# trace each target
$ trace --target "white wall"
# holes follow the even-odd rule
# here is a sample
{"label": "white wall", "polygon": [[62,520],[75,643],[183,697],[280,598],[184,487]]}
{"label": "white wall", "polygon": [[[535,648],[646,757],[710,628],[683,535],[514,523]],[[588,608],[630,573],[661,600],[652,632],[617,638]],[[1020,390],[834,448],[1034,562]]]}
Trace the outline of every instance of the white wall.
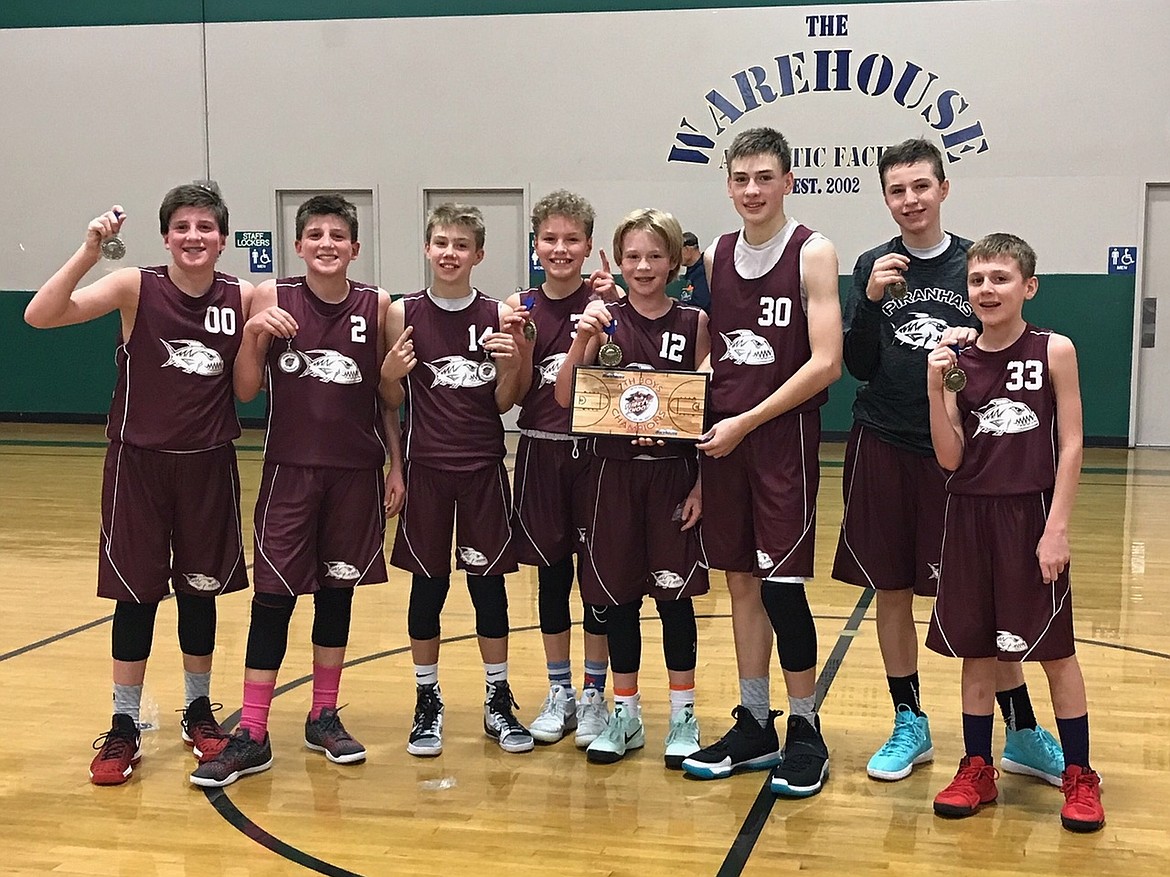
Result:
{"label": "white wall", "polygon": [[[1,117],[5,120],[0,181],[13,220],[0,245],[0,289],[35,288],[73,250],[89,217],[118,199],[132,214],[126,232],[133,262],[162,260],[154,214],[168,186],[203,176],[206,160],[230,203],[233,229],[272,229],[275,188],[378,188],[383,285],[395,291],[421,285],[420,232],[422,188],[520,187],[536,196],[561,185],[581,191],[599,208],[597,243],[607,242],[615,222],[631,207],[655,205],[672,210],[704,240],[735,224],[719,167],[666,162],[681,117],[713,131],[704,96],[712,89],[736,98],[732,74],[756,64],[775,72],[775,56],[818,50],[850,48],[855,64],[872,51],[927,68],[970,102],[963,118],[982,123],[989,148],[949,166],[954,188],[945,212],[947,226],[969,236],[996,229],[1020,232],[1037,247],[1043,272],[1104,272],[1107,245],[1139,243],[1143,184],[1170,179],[1170,91],[1164,66],[1170,23],[1163,0],[982,0],[953,2],[654,12],[229,24],[206,26],[209,153],[204,152],[202,33],[199,25],[0,31]],[[881,144],[932,132],[924,119],[889,98],[864,95],[855,88],[847,92],[794,94],[754,109],[716,138],[718,155],[738,130],[765,123],[784,130],[796,147]],[[872,168],[859,168],[860,194],[792,196],[788,211],[834,238],[846,272],[858,252],[893,232]],[[806,15],[846,14],[847,37],[808,37]],[[224,269],[245,272],[245,255],[228,248]]]}

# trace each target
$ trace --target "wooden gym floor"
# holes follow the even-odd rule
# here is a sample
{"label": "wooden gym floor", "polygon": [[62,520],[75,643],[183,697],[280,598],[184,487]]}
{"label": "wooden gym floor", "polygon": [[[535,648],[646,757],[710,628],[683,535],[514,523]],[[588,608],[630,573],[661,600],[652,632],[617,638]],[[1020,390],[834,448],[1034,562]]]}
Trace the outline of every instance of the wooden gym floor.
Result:
{"label": "wooden gym floor", "polygon": [[[173,600],[161,607],[145,700],[156,704],[160,727],[143,735],[144,758],[126,786],[99,789],[88,782],[89,743],[108,727],[110,604],[94,597],[102,436],[100,428],[0,424],[0,600],[0,684],[6,707],[0,754],[0,873],[99,875],[468,874],[553,875],[760,875],[802,870],[824,874],[1139,875],[1163,874],[1170,850],[1158,796],[1170,773],[1170,718],[1166,712],[1170,658],[1170,451],[1088,450],[1072,536],[1078,651],[1088,681],[1094,764],[1105,778],[1106,828],[1084,837],[1060,829],[1058,789],[1015,775],[1001,778],[999,802],[970,819],[946,822],[931,814],[931,798],[951,777],[962,753],[957,662],[920,651],[924,704],[931,716],[937,761],[889,785],[867,779],[864,764],[889,733],[891,716],[867,593],[827,578],[841,512],[841,445],[823,446],[817,577],[808,587],[820,638],[824,730],[832,752],[832,775],[822,795],[801,801],[772,799],[763,772],[703,783],[664,769],[661,758],[668,710],[658,622],[647,606],[642,680],[647,747],[614,766],[589,765],[570,740],[523,755],[506,755],[481,733],[482,678],[469,601],[456,576],[445,615],[441,680],[447,705],[444,755],[430,761],[404,752],[414,697],[405,618],[409,577],[393,570],[391,583],[360,589],[341,695],[348,727],[368,746],[369,760],[360,766],[335,766],[303,747],[301,732],[309,697],[311,609],[298,608],[270,724],[276,761],[272,770],[208,795],[186,782],[194,762],[179,736],[182,683]],[[738,688],[724,579],[715,574],[711,594],[696,601],[700,632],[697,710],[706,740],[715,739],[728,728]],[[524,720],[531,720],[547,691],[532,569],[511,576],[511,678]],[[249,595],[241,593],[222,599],[213,694],[233,723],[239,707]],[[249,432],[239,441],[246,536],[260,471],[260,435]],[[1042,671],[1027,671],[1040,723],[1055,729]],[[580,628],[575,628],[574,681],[580,682]],[[915,612],[924,636],[930,603],[920,600]],[[783,685],[774,671],[773,701],[784,706]]]}

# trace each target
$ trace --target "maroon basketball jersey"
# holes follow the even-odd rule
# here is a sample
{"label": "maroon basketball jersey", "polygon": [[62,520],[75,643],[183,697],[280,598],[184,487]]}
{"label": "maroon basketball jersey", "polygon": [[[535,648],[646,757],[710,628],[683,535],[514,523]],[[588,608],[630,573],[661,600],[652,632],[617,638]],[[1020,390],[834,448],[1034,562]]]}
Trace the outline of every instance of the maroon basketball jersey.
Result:
{"label": "maroon basketball jersey", "polygon": [[[632,368],[693,371],[696,367],[695,352],[700,308],[674,303],[665,314],[655,319],[648,318],[639,313],[628,299],[606,306],[617,322],[612,341],[621,348],[621,362],[617,368]],[[664,446],[635,446],[628,437],[599,437],[593,441],[593,450],[598,456],[614,459],[632,459],[637,456],[672,457],[693,456],[695,452],[693,445],[670,441]]]}
{"label": "maroon basketball jersey", "polygon": [[268,423],[264,454],[267,462],[309,467],[360,469],[381,468],[387,456],[378,390],[381,363],[378,358],[378,287],[350,282],[348,296],[340,303],[326,303],[312,293],[303,276],[277,280],[277,303],[298,322],[298,333],[291,341],[274,337],[269,349],[266,367],[268,395]]}
{"label": "maroon basketball jersey", "polygon": [[1036,494],[1054,489],[1057,455],[1055,399],[1048,366],[1048,344],[1052,331],[1039,329],[1029,324],[1019,339],[1003,351],[988,352],[973,346],[962,351],[958,361],[968,381],[957,397],[966,443],[961,465],[948,479],[947,490],[956,494],[993,495]]}
{"label": "maroon basketball jersey", "polygon": [[471,471],[499,463],[505,456],[504,431],[495,396],[497,367],[482,345],[483,336],[499,330],[499,302],[476,291],[470,304],[458,311],[446,311],[435,304],[425,290],[404,298],[405,325],[415,327],[411,337],[418,362],[405,379],[406,405],[403,448],[406,460],[453,472]]}
{"label": "maroon basketball jersey", "polygon": [[560,367],[571,345],[576,324],[593,295],[591,288],[583,283],[576,291],[564,299],[556,300],[548,298],[540,288],[529,290],[521,295],[522,302],[534,296],[531,316],[537,327],[537,336],[534,344],[532,385],[521,403],[522,407],[518,422],[519,428],[558,433],[569,433],[570,410],[562,407],[555,400],[555,384]]}
{"label": "maroon basketball jersey", "polygon": [[[776,265],[760,278],[749,280],[739,275],[734,265],[734,251],[739,232],[724,234],[717,243],[712,265],[710,319],[712,376],[711,407],[719,415],[739,414],[755,406],[788,380],[811,356],[806,305],[801,286],[800,260],[802,247],[814,232],[803,225],[796,225]],[[825,389],[786,414],[815,410],[828,399]]]}
{"label": "maroon basketball jersey", "polygon": [[107,425],[108,439],[152,450],[190,452],[210,449],[224,444],[241,435],[233,398],[233,368],[243,331],[240,280],[217,271],[210,289],[200,297],[188,296],[171,281],[166,266],[140,268],[141,288],[134,326],[128,340],[121,340],[116,355],[118,374]]}

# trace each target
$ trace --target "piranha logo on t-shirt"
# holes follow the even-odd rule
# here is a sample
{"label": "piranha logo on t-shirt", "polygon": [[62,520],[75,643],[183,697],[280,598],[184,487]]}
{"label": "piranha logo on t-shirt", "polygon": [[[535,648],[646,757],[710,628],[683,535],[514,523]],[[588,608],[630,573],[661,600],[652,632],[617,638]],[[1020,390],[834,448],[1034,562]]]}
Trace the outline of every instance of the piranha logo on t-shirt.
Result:
{"label": "piranha logo on t-shirt", "polygon": [[557,353],[543,359],[538,367],[540,379],[539,387],[543,387],[549,385],[555,385],[558,373],[568,353]]}
{"label": "piranha logo on t-shirt", "polygon": [[767,340],[749,329],[735,329],[728,334],[719,333],[726,346],[726,352],[721,356],[719,361],[730,359],[735,365],[766,365],[775,362],[775,355],[773,349]]}
{"label": "piranha logo on t-shirt", "polygon": [[345,385],[361,383],[362,377],[359,367],[353,359],[334,350],[318,349],[305,352],[298,351],[306,366],[299,377],[312,377],[324,383],[346,384]]}
{"label": "piranha logo on t-shirt", "polygon": [[973,435],[977,436],[982,433],[997,436],[1023,433],[1039,427],[1039,418],[1025,402],[1004,398],[996,398],[980,409],[973,412],[980,422]]}
{"label": "piranha logo on t-shirt", "polygon": [[948,327],[946,322],[923,313],[910,313],[911,319],[904,323],[895,331],[894,340],[904,345],[916,348],[932,350],[937,346],[943,334]]}
{"label": "piranha logo on t-shirt", "polygon": [[219,352],[206,346],[198,340],[186,339],[178,339],[170,341],[159,339],[168,352],[168,359],[162,364],[163,368],[170,366],[175,367],[187,374],[195,374],[201,376],[220,376],[224,370],[224,362]]}
{"label": "piranha logo on t-shirt", "polygon": [[479,387],[491,382],[495,377],[495,364],[489,361],[477,362],[458,355],[453,355],[438,359],[434,362],[426,362],[427,367],[434,373],[434,380],[430,387],[440,386],[454,389]]}

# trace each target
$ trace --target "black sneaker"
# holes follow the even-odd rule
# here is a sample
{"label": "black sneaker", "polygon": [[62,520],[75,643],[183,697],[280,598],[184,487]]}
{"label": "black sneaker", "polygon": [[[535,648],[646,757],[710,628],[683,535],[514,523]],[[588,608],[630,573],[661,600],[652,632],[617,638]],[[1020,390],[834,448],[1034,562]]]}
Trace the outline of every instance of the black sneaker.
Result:
{"label": "black sneaker", "polygon": [[181,726],[183,742],[192,748],[193,753],[201,763],[212,760],[220,754],[226,746],[230,735],[226,733],[213,716],[213,712],[222,708],[222,704],[212,704],[207,696],[202,696],[192,701],[182,712]]}
{"label": "black sneaker", "polygon": [[501,748],[507,752],[518,753],[531,751],[534,747],[534,740],[528,730],[515,716],[514,709],[518,708],[507,681],[487,685],[487,697],[484,707],[484,729],[487,736],[497,741]]}
{"label": "black sneaker", "polygon": [[829,774],[829,753],[820,731],[819,716],[815,717],[815,725],[801,716],[789,716],[787,734],[781,762],[773,772],[770,784],[772,793],[786,797],[807,797],[818,794]]}
{"label": "black sneaker", "polygon": [[420,757],[440,756],[443,747],[442,740],[443,718],[444,707],[437,684],[417,686],[416,708],[407,746],[408,753]]}
{"label": "black sneaker", "polygon": [[347,764],[365,761],[367,749],[346,730],[339,717],[339,709],[324,708],[316,721],[307,716],[305,726],[305,743],[307,748],[324,753],[330,762]]}
{"label": "black sneaker", "polygon": [[190,776],[190,781],[197,786],[206,787],[223,787],[233,783],[242,776],[266,771],[271,767],[273,760],[269,733],[262,742],[253,741],[247,728],[238,731],[230,737],[224,750],[214,759],[199,766]]}
{"label": "black sneaker", "polygon": [[731,712],[737,723],[718,741],[683,760],[682,769],[688,774],[703,779],[725,778],[736,771],[769,769],[781,762],[781,752],[774,721],[782,712],[770,710],[766,724],[761,726],[746,706],[739,705]]}

